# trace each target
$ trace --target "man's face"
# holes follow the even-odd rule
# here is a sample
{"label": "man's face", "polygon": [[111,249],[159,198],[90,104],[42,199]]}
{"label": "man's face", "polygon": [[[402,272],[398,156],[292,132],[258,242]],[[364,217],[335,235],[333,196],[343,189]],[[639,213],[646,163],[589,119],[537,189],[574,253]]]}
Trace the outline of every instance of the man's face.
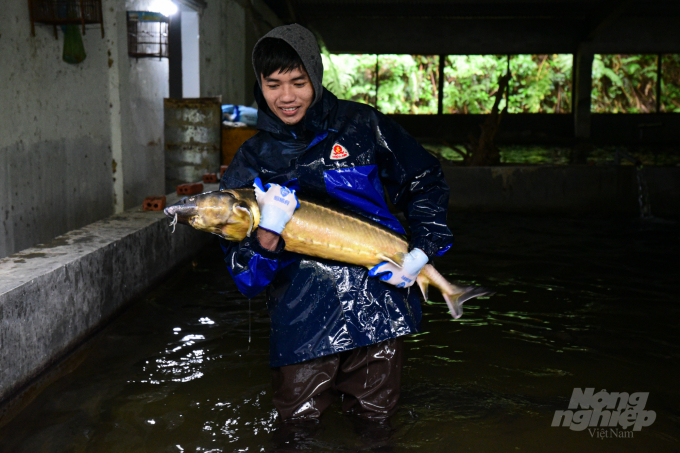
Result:
{"label": "man's face", "polygon": [[314,90],[308,75],[304,68],[298,68],[285,73],[278,71],[273,73],[266,77],[261,76],[262,88],[263,94],[268,106],[273,113],[286,124],[293,125],[299,122],[304,116],[314,98]]}

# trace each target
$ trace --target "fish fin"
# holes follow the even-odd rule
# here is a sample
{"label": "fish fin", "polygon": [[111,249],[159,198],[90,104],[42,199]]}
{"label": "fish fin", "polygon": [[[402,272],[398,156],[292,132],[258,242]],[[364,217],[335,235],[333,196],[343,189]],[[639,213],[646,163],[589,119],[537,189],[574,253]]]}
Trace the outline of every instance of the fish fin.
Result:
{"label": "fish fin", "polygon": [[421,291],[424,299],[426,301],[428,300],[429,284],[429,280],[424,277],[425,276],[419,275],[416,280]]}
{"label": "fish fin", "polygon": [[403,262],[404,258],[403,257],[404,253],[399,253],[394,256],[380,255],[378,255],[378,259],[383,262],[388,262],[393,264],[401,268],[403,266]]}
{"label": "fish fin", "polygon": [[402,266],[403,268],[404,261],[407,254],[406,253],[398,252],[393,258],[393,263],[401,268]]}
{"label": "fish fin", "polygon": [[249,219],[249,226],[246,235],[249,238],[254,228],[254,220],[250,210],[245,207],[240,206],[236,205],[234,209],[246,214],[248,214],[247,215]]}
{"label": "fish fin", "polygon": [[495,292],[482,287],[475,287],[471,286],[469,287],[463,288],[463,292],[455,294],[442,294],[449,308],[450,312],[454,319],[457,319],[461,317],[463,312],[462,305],[467,301],[474,298],[484,296],[492,296]]}

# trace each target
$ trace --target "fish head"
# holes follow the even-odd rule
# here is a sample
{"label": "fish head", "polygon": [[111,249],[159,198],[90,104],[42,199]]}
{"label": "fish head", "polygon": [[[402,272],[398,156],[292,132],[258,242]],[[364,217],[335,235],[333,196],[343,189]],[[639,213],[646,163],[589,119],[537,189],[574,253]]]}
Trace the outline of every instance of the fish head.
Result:
{"label": "fish head", "polygon": [[198,230],[216,234],[230,241],[240,241],[251,234],[254,229],[258,226],[260,218],[260,212],[252,189],[227,190],[208,192],[183,198],[175,204],[165,208],[164,212],[169,218],[176,219],[177,223],[187,224]]}

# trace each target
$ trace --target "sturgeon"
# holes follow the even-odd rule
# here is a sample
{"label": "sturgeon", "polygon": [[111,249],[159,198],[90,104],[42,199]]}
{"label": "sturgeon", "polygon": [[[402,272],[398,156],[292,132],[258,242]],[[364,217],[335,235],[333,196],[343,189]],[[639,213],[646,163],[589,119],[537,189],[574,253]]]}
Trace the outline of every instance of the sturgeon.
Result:
{"label": "sturgeon", "polygon": [[[371,268],[382,262],[387,261],[401,267],[408,250],[408,243],[405,237],[378,223],[354,213],[337,207],[328,207],[298,195],[300,205],[280,236],[285,240],[285,249],[292,252]],[[252,234],[259,224],[260,212],[253,189],[244,188],[208,192],[184,198],[177,203],[164,209],[166,216],[173,219],[171,226],[181,223],[189,225],[198,230],[215,234],[229,241],[240,241]],[[492,291],[479,287],[460,287],[449,282],[430,264],[426,264],[417,277],[417,282],[426,301],[429,287],[434,286],[441,292],[453,317],[457,319],[462,315],[462,303],[476,297],[492,295]]]}

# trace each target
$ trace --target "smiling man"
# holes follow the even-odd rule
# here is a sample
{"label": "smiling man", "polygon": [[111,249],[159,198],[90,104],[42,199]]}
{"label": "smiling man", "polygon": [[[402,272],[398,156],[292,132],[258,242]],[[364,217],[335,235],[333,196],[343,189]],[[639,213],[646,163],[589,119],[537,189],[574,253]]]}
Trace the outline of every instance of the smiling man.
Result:
{"label": "smiling man", "polygon": [[287,72],[278,71],[262,78],[262,89],[264,97],[270,110],[287,125],[293,125],[299,122],[304,116],[314,98],[314,90],[308,75],[303,67],[292,69]]}
{"label": "smiling man", "polygon": [[[262,215],[257,233],[239,243],[222,242],[227,266],[241,292],[251,298],[266,288],[268,308],[271,320],[270,362],[273,372],[273,402],[283,421],[316,419],[341,393],[343,410],[364,419],[383,421],[394,414],[399,396],[402,361],[402,336],[418,332],[422,315],[418,291],[411,287],[421,268],[433,257],[449,249],[453,237],[445,224],[449,192],[439,163],[396,123],[368,105],[339,100],[322,86],[323,68],[319,48],[312,33],[297,24],[275,28],[256,43],[252,58],[257,79],[255,94],[259,109],[257,128],[261,131],[243,145],[222,177],[220,188],[254,187]],[[297,207],[296,193],[349,209],[403,234],[405,230],[388,208],[386,197],[405,214],[410,231],[410,252],[401,268],[385,262],[371,269],[289,253],[280,235]]]}

